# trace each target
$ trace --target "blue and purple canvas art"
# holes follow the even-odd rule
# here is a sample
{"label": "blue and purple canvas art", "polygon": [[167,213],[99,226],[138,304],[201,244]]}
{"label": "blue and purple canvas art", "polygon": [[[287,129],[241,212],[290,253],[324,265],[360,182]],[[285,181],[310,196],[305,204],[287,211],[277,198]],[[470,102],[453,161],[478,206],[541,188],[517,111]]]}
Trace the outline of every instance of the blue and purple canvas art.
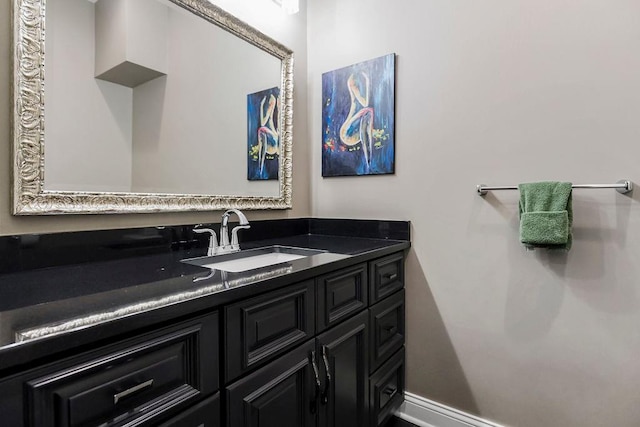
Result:
{"label": "blue and purple canvas art", "polygon": [[279,115],[279,88],[276,87],[247,95],[247,105],[248,123],[247,130],[248,157],[247,180],[273,180],[278,179],[280,145],[279,140]]}
{"label": "blue and purple canvas art", "polygon": [[394,174],[395,150],[394,116],[395,110],[395,54],[389,54],[384,56],[336,70],[324,73],[322,77],[322,177],[339,176]]}

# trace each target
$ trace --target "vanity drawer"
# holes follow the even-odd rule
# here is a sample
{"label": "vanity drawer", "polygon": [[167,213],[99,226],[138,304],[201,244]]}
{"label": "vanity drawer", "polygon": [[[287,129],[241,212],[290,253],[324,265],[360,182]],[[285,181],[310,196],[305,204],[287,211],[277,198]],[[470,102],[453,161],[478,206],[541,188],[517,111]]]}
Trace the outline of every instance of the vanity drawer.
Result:
{"label": "vanity drawer", "polygon": [[375,371],[381,364],[404,345],[405,337],[405,291],[401,290],[371,307],[369,311],[371,328],[370,337],[371,341],[369,346],[372,350],[370,354],[370,362],[371,372]]}
{"label": "vanity drawer", "polygon": [[367,265],[363,263],[334,272],[317,278],[317,326],[318,332],[322,331],[345,319],[358,312],[367,306],[368,302]]}
{"label": "vanity drawer", "polygon": [[228,306],[225,310],[225,328],[226,382],[233,380],[242,374],[273,359],[274,357],[312,337],[315,331],[314,296],[314,281],[307,281],[296,285],[290,286],[285,289],[271,292]]}
{"label": "vanity drawer", "polygon": [[72,427],[90,425],[145,425],[195,401],[205,394],[212,393],[218,388],[218,328],[217,313],[195,322],[189,322],[180,328],[172,328],[168,333],[148,335],[146,340],[142,340],[77,364],[58,369],[51,369],[48,373],[25,382],[30,426]]}
{"label": "vanity drawer", "polygon": [[183,412],[179,415],[161,424],[159,427],[220,427],[222,426],[220,418],[220,396],[219,393],[194,406]]}
{"label": "vanity drawer", "polygon": [[370,378],[369,383],[370,405],[371,414],[370,418],[372,426],[379,426],[384,424],[389,418],[399,407],[404,400],[405,378],[405,356],[404,347],[379,368]]}
{"label": "vanity drawer", "polygon": [[374,260],[369,263],[370,286],[370,303],[374,304],[389,295],[404,287],[404,254],[400,252],[385,257]]}

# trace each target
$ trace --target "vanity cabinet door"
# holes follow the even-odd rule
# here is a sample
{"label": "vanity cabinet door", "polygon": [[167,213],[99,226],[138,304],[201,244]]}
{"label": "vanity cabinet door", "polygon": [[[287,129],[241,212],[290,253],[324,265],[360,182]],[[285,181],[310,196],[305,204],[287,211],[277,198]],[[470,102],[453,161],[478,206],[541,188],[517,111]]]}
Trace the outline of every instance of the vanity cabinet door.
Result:
{"label": "vanity cabinet door", "polygon": [[308,281],[233,304],[225,308],[225,339],[226,369],[225,373],[226,383],[255,368],[262,365],[314,336],[315,330],[314,295],[314,281]]}
{"label": "vanity cabinet door", "polygon": [[317,406],[316,401],[316,383],[312,359],[314,352],[314,340],[308,342],[227,387],[227,427],[315,427]]}
{"label": "vanity cabinet door", "polygon": [[350,267],[344,268],[317,278],[317,330],[320,332],[340,322],[357,313],[368,306],[368,297],[367,264],[363,263]]}
{"label": "vanity cabinet door", "polygon": [[319,427],[368,427],[369,396],[367,388],[369,375],[368,364],[369,357],[368,350],[368,312],[365,311],[322,334],[317,338],[317,349],[323,386],[320,398],[319,421]]}

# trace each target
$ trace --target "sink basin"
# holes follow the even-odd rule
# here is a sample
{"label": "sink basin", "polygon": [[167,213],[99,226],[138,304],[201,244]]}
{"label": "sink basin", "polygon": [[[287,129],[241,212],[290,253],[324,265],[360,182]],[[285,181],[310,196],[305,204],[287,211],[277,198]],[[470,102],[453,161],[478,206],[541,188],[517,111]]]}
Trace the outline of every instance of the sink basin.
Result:
{"label": "sink basin", "polygon": [[243,250],[234,253],[186,259],[181,261],[190,264],[223,271],[237,273],[276,265],[327,252],[322,250],[274,245],[266,247],[248,250]]}

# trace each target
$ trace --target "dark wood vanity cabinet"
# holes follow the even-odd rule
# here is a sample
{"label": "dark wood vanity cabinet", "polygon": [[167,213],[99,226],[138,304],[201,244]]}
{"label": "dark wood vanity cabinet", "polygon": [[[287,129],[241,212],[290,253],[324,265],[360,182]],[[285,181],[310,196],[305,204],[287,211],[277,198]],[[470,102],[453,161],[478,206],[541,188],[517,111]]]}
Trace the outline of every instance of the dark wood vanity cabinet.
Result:
{"label": "dark wood vanity cabinet", "polygon": [[[403,401],[404,385],[404,256],[402,252],[320,276],[315,279],[315,303],[306,295],[312,282],[306,282],[237,303],[226,311],[226,337],[228,361],[227,366],[229,383],[226,387],[227,427],[366,427],[383,425]],[[244,366],[246,373],[250,352],[261,350],[267,364],[237,379],[237,369],[228,370],[230,366]],[[315,315],[315,333],[309,334],[309,311],[302,311],[302,306]],[[369,304],[371,292],[376,292],[375,304]],[[281,355],[281,350],[292,345],[296,348]],[[262,339],[256,339],[259,329],[264,331]],[[261,318],[266,328],[258,326],[257,318]],[[296,338],[305,342],[295,345]],[[252,335],[248,342],[245,335]],[[239,317],[239,308],[244,314]]]}
{"label": "dark wood vanity cabinet", "polygon": [[404,398],[404,253],[398,253],[340,269],[305,281],[262,293],[257,284],[255,296],[212,308],[210,313],[11,376],[0,381],[0,424],[15,427],[138,426],[189,427],[364,427],[383,425]]}

